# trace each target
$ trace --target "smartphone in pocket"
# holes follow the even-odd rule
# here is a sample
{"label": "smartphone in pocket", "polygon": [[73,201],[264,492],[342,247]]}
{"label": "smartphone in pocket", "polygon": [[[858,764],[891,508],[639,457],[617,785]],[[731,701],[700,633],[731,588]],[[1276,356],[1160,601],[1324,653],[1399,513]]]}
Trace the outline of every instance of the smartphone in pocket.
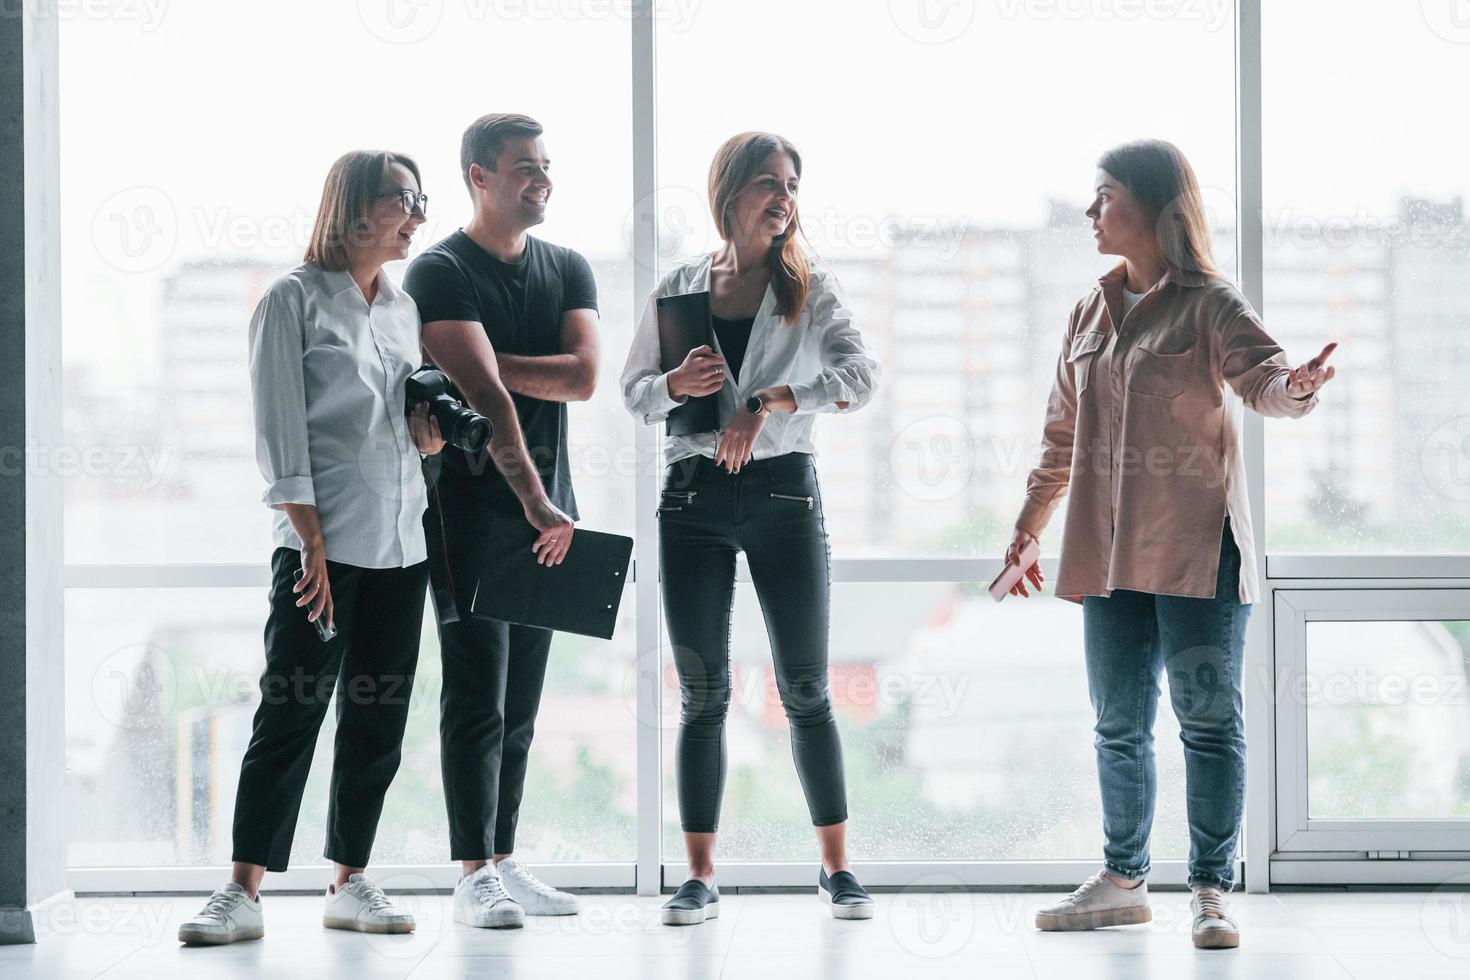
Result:
{"label": "smartphone in pocket", "polygon": [[[325,622],[323,617],[318,617],[312,624],[322,642],[327,642],[333,639],[337,634],[336,625]],[[304,575],[304,569],[298,568],[293,575],[294,581],[299,582]],[[304,612],[309,616],[309,608],[305,608]]]}

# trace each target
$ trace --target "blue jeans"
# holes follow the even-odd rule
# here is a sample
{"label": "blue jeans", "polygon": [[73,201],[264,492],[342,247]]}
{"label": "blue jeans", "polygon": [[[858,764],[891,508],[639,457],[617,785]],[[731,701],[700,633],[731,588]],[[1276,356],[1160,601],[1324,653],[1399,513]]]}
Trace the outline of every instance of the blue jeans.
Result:
{"label": "blue jeans", "polygon": [[1090,695],[1096,717],[1095,742],[1103,812],[1106,868],[1128,879],[1144,878],[1150,869],[1149,843],[1155,808],[1156,786],[1153,729],[1157,711],[1160,672],[1167,672],[1171,701],[1181,729],[1186,768],[1190,882],[1231,889],[1244,800],[1245,750],[1242,705],[1242,664],[1245,632],[1251,606],[1237,601],[1240,557],[1226,518],[1214,598],[1193,598],[1120,590],[1107,597],[1087,596],[1083,599],[1084,642]]}

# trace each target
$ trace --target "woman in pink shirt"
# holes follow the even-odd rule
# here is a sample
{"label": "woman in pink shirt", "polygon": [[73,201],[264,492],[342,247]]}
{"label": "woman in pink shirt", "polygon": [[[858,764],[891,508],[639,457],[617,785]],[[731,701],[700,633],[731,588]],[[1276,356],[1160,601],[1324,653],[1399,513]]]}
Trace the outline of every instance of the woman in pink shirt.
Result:
{"label": "woman in pink shirt", "polygon": [[[1030,476],[1007,562],[1039,537],[1063,494],[1070,494],[1055,593],[1083,605],[1084,641],[1104,818],[1104,867],[1070,896],[1037,912],[1036,926],[1046,930],[1073,930],[1150,921],[1146,885],[1156,786],[1152,732],[1164,670],[1185,750],[1194,944],[1202,948],[1236,947],[1240,937],[1224,896],[1232,888],[1245,785],[1245,749],[1240,699],[1245,625],[1258,592],[1251,519],[1239,437],[1241,404],[1265,416],[1298,418],[1317,407],[1317,390],[1335,375],[1324,363],[1337,345],[1330,343],[1310,362],[1293,370],[1244,297],[1215,267],[1198,183],[1188,162],[1172,143],[1145,139],[1113,148],[1100,159],[1089,211],[1099,252],[1124,259],[1081,298],[1068,321],[1046,414],[1041,460]],[[1038,589],[1044,578],[1034,563],[1025,576]],[[1024,580],[1011,594],[1029,596]]]}

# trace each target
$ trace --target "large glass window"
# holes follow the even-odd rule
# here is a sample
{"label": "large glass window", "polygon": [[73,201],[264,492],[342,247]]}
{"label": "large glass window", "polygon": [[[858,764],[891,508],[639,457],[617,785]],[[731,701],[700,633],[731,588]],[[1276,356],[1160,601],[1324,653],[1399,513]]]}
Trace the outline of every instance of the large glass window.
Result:
{"label": "large glass window", "polygon": [[[233,8],[198,1],[160,6],[160,20],[67,18],[61,28],[65,427],[65,556],[72,565],[267,562],[270,523],[254,458],[245,329],[263,287],[300,260],[329,164],[350,148],[386,148],[408,153],[420,163],[431,219],[417,234],[415,252],[457,229],[472,213],[458,165],[460,133],[486,111],[524,111],[543,122],[556,185],[547,222],[534,233],[580,250],[592,262],[599,287],[604,365],[595,398],[571,407],[572,466],[586,525],[626,533],[632,532],[633,423],[622,409],[615,378],[632,331],[631,265],[623,232],[631,207],[628,19],[611,10],[549,20],[530,8],[454,4],[310,6],[273,1]],[[264,588],[118,589],[70,589],[67,604],[69,813],[72,865],[219,864],[228,858],[231,805],[263,660]],[[554,648],[528,784],[522,850],[535,860],[633,860],[635,719],[622,693],[634,648],[631,599],[611,645],[562,635]],[[448,859],[438,758],[438,646],[427,622],[404,761],[387,803],[375,861],[427,864]],[[329,714],[304,802],[293,857],[297,863],[320,863],[332,726]],[[597,78],[596,91],[523,82],[558,77]]]}
{"label": "large glass window", "polygon": [[[1066,4],[875,4],[844,9],[839,30],[825,6],[756,2],[702,5],[690,22],[663,19],[658,26],[660,231],[663,254],[686,256],[718,246],[705,201],[708,164],[722,140],[746,129],[772,130],[794,141],[805,162],[799,205],[806,234],[845,286],[864,333],[884,363],[880,394],[861,414],[821,418],[816,437],[835,557],[996,556],[1003,551],[1023,495],[1066,322],[1073,305],[1115,261],[1096,253],[1083,212],[1091,199],[1096,160],[1112,144],[1163,133],[1183,147],[1206,186],[1224,260],[1233,260],[1233,23],[1229,4],[1182,5],[1173,16],[1109,16],[1101,4],[1082,18]],[[1062,520],[1056,519],[1046,543],[1054,550]],[[1184,76],[1190,85],[1158,84]]]}
{"label": "large glass window", "polygon": [[[1063,334],[1072,306],[1116,260],[1096,254],[1085,217],[1101,152],[1124,140],[1165,132],[1188,153],[1207,189],[1221,259],[1234,260],[1232,20],[1227,4],[1220,17],[1078,18],[1049,5],[951,5],[926,18],[910,3],[853,7],[836,33],[826,10],[763,2],[702,6],[693,22],[658,24],[660,250],[669,257],[713,250],[719,243],[704,201],[709,162],[723,139],[748,128],[775,131],[792,140],[804,157],[799,209],[813,248],[843,282],[861,328],[884,364],[879,395],[861,413],[818,421],[818,460],[834,558],[999,557],[1022,499]],[[1099,816],[1077,606],[1057,601],[1009,601],[1001,607],[957,584],[843,585],[833,591],[832,683],[845,738],[854,855],[863,859],[1083,859],[1096,853]],[[730,778],[722,824],[721,854],[739,860],[788,859],[811,853],[811,833],[770,674],[770,656],[753,591],[738,591],[733,658],[743,706],[731,712]],[[1183,799],[1179,761],[1163,750],[1157,856],[1183,856],[1186,838],[1166,808]],[[666,854],[682,854],[671,781],[665,792]],[[844,703],[844,693],[873,686],[882,694],[867,706]],[[1057,514],[1043,544],[1054,555],[1064,517]],[[1088,71],[1065,67],[1107,64],[1105,89]],[[1117,101],[1140,89],[1151,93],[1121,113]],[[1157,85],[1158,78],[1183,76],[1190,86]],[[949,690],[954,703],[925,700]]]}
{"label": "large glass window", "polygon": [[[1265,323],[1296,364],[1336,339],[1338,376],[1308,419],[1266,422],[1262,525],[1271,555],[1465,554],[1470,547],[1470,391],[1464,383],[1470,324],[1470,136],[1446,115],[1446,96],[1470,88],[1470,31],[1451,3],[1262,3],[1263,37],[1236,37],[1233,3],[883,3],[845,7],[760,0],[652,4],[653,64],[628,4],[377,2],[312,7],[265,0],[243,9],[182,0],[136,16],[75,11],[61,22],[64,441],[36,463],[65,477],[68,861],[78,867],[218,865],[228,859],[230,810],[261,666],[269,530],[254,453],[246,357],[247,320],[266,284],[300,260],[328,166],[348,148],[387,147],[417,158],[431,205],[416,251],[453,232],[471,215],[458,166],[459,134],[486,111],[525,111],[544,122],[556,188],[541,236],[586,254],[598,278],[603,356],[596,395],[571,407],[571,462],[585,527],[632,534],[659,470],[634,449],[658,443],[623,411],[617,383],[638,311],[634,276],[719,246],[708,213],[706,173],[717,146],[740,130],[774,130],[803,152],[802,227],[817,257],[835,272],[884,370],[877,399],[859,414],[819,419],[816,439],[835,568],[830,679],[845,747],[856,860],[1093,860],[1100,821],[1078,607],[1049,598],[995,604],[970,581],[992,575],[1021,503],[1069,310],[1115,260],[1095,253],[1084,215],[1099,154],[1123,140],[1156,135],[1178,143],[1199,173],[1222,271],[1235,277],[1237,184],[1263,204]],[[1395,702],[1379,689],[1332,699],[1335,678],[1409,673],[1464,681],[1467,615],[1461,595],[1411,621],[1394,618],[1409,590],[1378,582],[1352,623],[1295,619],[1289,591],[1275,591],[1277,670],[1320,691],[1318,701],[1276,703],[1278,845],[1399,847],[1388,822],[1465,821],[1461,712],[1448,700]],[[659,715],[638,724],[635,652],[662,634],[633,615],[657,577],[640,568],[611,644],[562,635],[554,647],[521,825],[522,853],[536,862],[681,861],[672,758],[679,690],[665,655]],[[737,590],[721,861],[801,861],[815,853],[756,594],[745,582]],[[437,740],[439,657],[433,622],[426,622],[403,766],[389,797],[375,862],[428,865],[447,858]],[[1182,757],[1166,694],[1157,731],[1160,792],[1153,855],[1166,861],[1186,855]],[[332,730],[329,712],[296,834],[295,864],[319,864]],[[1236,80],[1262,69],[1262,116],[1236,119]],[[657,193],[634,200],[635,148],[656,164]],[[1237,158],[1237,126],[1263,129],[1264,159]],[[661,852],[634,828],[662,802]],[[634,227],[655,227],[654,254],[633,254]],[[1043,538],[1044,556],[1057,555],[1064,512]],[[1384,837],[1330,837],[1354,820]],[[662,769],[635,772],[658,738]]]}
{"label": "large glass window", "polygon": [[1342,344],[1331,360],[1339,371],[1322,409],[1299,421],[1266,424],[1267,543],[1272,551],[1340,554],[1450,553],[1470,551],[1470,388],[1462,382],[1470,349],[1470,227],[1465,208],[1470,191],[1470,133],[1446,117],[1442,94],[1470,89],[1470,30],[1452,2],[1412,4],[1310,1],[1267,5],[1263,14],[1264,128],[1265,320],[1295,363],[1317,354],[1329,339]]}

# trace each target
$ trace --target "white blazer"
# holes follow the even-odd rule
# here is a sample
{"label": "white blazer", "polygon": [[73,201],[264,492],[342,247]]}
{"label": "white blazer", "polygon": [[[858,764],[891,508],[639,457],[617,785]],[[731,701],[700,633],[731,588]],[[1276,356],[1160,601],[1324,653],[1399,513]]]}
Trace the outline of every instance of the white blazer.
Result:
{"label": "white blazer", "polygon": [[[794,325],[780,317],[773,288],[768,286],[754,321],[739,378],[732,375],[727,361],[724,386],[718,392],[721,419],[731,419],[756,390],[783,384],[791,387],[798,407],[796,413],[775,412],[768,416],[752,450],[754,460],[796,452],[815,453],[811,435],[815,413],[852,413],[872,401],[881,367],[853,323],[853,314],[833,273],[813,260],[806,302]],[[667,373],[660,370],[656,301],[661,297],[709,290],[712,254],[685,260],[668,272],[655,288],[644,309],[620,380],[627,409],[648,424],[657,424],[685,400],[670,398]],[[665,464],[697,454],[714,458],[720,433],[709,432],[682,436],[665,436]],[[838,401],[849,403],[847,409],[838,409]]]}

